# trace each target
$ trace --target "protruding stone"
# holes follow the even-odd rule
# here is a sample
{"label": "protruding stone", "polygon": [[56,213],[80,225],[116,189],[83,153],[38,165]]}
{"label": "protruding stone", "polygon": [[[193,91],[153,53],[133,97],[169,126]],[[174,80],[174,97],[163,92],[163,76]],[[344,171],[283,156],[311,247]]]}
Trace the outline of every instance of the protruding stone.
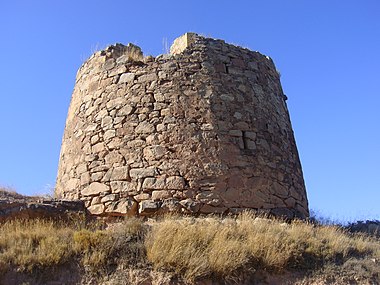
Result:
{"label": "protruding stone", "polygon": [[100,181],[103,179],[105,172],[101,171],[97,172],[95,172],[91,174],[91,181],[99,182]]}
{"label": "protruding stone", "polygon": [[80,183],[82,186],[85,185],[89,184],[91,181],[91,177],[89,173],[90,172],[86,172],[82,174],[81,173],[80,182]]}
{"label": "protruding stone", "polygon": [[119,216],[123,215],[132,216],[137,214],[137,203],[130,198],[123,198],[119,200],[111,203],[106,207],[105,212],[113,216]]}
{"label": "protruding stone", "polygon": [[113,168],[111,178],[111,180],[123,180],[130,181],[131,179],[129,175],[130,167],[128,166],[119,166],[121,167],[117,167]]}
{"label": "protruding stone", "polygon": [[160,145],[153,145],[155,146],[150,146],[145,148],[143,152],[144,154],[145,159],[150,160],[158,160],[162,158],[165,154],[166,152],[166,148]]}
{"label": "protruding stone", "polygon": [[249,139],[244,139],[244,147],[247,149],[251,150],[255,150],[257,148],[255,142]]}
{"label": "protruding stone", "polygon": [[66,187],[67,191],[72,191],[76,189],[77,189],[78,185],[79,187],[79,181],[80,183],[79,179],[73,178],[74,179],[70,179],[66,184]]}
{"label": "protruding stone", "polygon": [[138,202],[140,202],[144,200],[149,200],[151,197],[151,195],[147,193],[140,193],[142,194],[135,195],[133,198]]}
{"label": "protruding stone", "polygon": [[96,182],[94,182],[89,185],[89,186],[82,190],[81,194],[84,196],[90,196],[99,195],[100,193],[109,192],[109,186],[106,185],[102,183]]}
{"label": "protruding stone", "polygon": [[99,215],[103,214],[104,210],[105,210],[105,206],[102,204],[98,204],[94,205],[91,205],[91,206],[87,208],[90,213],[94,215]]}
{"label": "protruding stone", "polygon": [[101,202],[101,197],[100,196],[96,196],[94,197],[93,197],[91,201],[91,205],[94,205],[102,203]]}
{"label": "protruding stone", "polygon": [[274,182],[271,187],[272,187],[272,193],[274,193],[279,196],[285,198],[289,196],[289,192],[287,188],[281,184],[277,182]]}
{"label": "protruding stone", "polygon": [[139,83],[140,82],[143,82],[144,83],[148,81],[152,81],[157,80],[157,75],[155,74],[145,74],[147,75],[143,75],[138,78]]}
{"label": "protruding stone", "polygon": [[219,195],[211,191],[203,191],[196,196],[196,200],[211,206],[216,206],[220,205],[221,201]]}
{"label": "protruding stone", "polygon": [[171,176],[166,179],[166,189],[179,190],[181,190],[185,188],[185,181],[183,177],[179,176]]}
{"label": "protruding stone", "polygon": [[142,186],[143,190],[156,190],[167,189],[166,183],[166,179],[165,177],[161,177],[155,178],[148,177],[146,178],[145,178]]}
{"label": "protruding stone", "polygon": [[244,135],[247,139],[248,138],[253,141],[255,140],[257,135],[256,134],[255,132],[247,131],[244,133]]}
{"label": "protruding stone", "polygon": [[183,207],[185,209],[189,212],[192,213],[197,213],[199,211],[202,204],[199,202],[193,200],[189,198],[188,199],[182,200],[179,202]]}
{"label": "protruding stone", "polygon": [[115,164],[116,163],[122,163],[124,161],[124,157],[119,153],[115,151],[109,153],[105,156],[105,160],[106,164],[111,165]]}
{"label": "protruding stone", "polygon": [[165,199],[160,207],[159,212],[161,214],[171,212],[180,212],[182,208],[181,204],[180,204],[178,199],[172,198],[167,198],[169,199]]}
{"label": "protruding stone", "polygon": [[106,107],[108,110],[119,109],[124,105],[126,101],[125,98],[115,98],[117,99],[110,100],[106,105]]}
{"label": "protruding stone", "polygon": [[130,182],[126,181],[111,181],[110,184],[111,189],[112,193],[128,192],[132,191],[137,191],[137,183]]}
{"label": "protruding stone", "polygon": [[107,195],[102,198],[101,199],[101,203],[104,203],[117,200],[118,199],[118,195],[114,194],[111,194]]}
{"label": "protruding stone", "polygon": [[133,179],[138,179],[148,177],[152,177],[155,175],[155,171],[154,168],[135,168],[130,170],[130,177]]}
{"label": "protruding stone", "polygon": [[296,200],[294,198],[290,197],[288,198],[284,201],[286,205],[287,206],[291,208],[293,208],[295,206],[296,202]]}
{"label": "protruding stone", "polygon": [[114,59],[112,58],[109,59],[105,62],[103,68],[104,66],[104,69],[108,70],[112,69],[115,65],[116,63]]}
{"label": "protruding stone", "polygon": [[162,200],[172,197],[172,195],[169,191],[165,190],[157,190],[152,192],[152,200],[156,201],[158,200]]}
{"label": "protruding stone", "polygon": [[104,134],[103,138],[105,142],[106,141],[107,141],[113,138],[114,136],[115,138],[116,132],[115,130],[107,130]]}
{"label": "protruding stone", "polygon": [[76,168],[76,172],[79,176],[80,175],[87,171],[87,163],[85,163],[78,165],[78,167]]}
{"label": "protruding stone", "polygon": [[104,143],[100,142],[101,143],[98,143],[92,147],[92,153],[100,153],[98,152],[104,151],[105,148]]}
{"label": "protruding stone", "polygon": [[134,109],[132,106],[131,106],[128,105],[123,107],[116,113],[120,116],[126,116],[132,114],[132,113]]}
{"label": "protruding stone", "polygon": [[118,67],[110,72],[109,75],[109,76],[113,76],[124,73],[128,70],[127,69],[123,64],[122,66]]}
{"label": "protruding stone", "polygon": [[135,74],[133,73],[125,73],[120,76],[119,83],[133,83],[135,76]]}
{"label": "protruding stone", "polygon": [[146,201],[141,201],[139,204],[139,214],[142,215],[149,215],[155,213],[159,208],[159,203],[151,200],[144,200]]}
{"label": "protruding stone", "polygon": [[146,190],[155,189],[155,186],[156,178],[150,177],[146,178],[145,178],[142,185],[143,189]]}
{"label": "protruding stone", "polygon": [[229,133],[230,136],[237,137],[241,137],[243,136],[243,132],[240,130],[230,130]]}
{"label": "protruding stone", "polygon": [[138,134],[146,134],[151,133],[155,131],[155,129],[153,125],[147,122],[142,122],[136,127],[135,132]]}

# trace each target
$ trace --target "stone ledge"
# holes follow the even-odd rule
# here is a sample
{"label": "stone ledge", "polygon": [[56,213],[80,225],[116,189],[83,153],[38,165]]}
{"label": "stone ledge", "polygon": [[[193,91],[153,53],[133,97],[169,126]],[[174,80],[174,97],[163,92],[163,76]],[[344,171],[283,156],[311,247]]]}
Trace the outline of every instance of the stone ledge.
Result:
{"label": "stone ledge", "polygon": [[87,212],[83,201],[75,200],[47,200],[45,199],[41,200],[37,198],[18,195],[17,198],[8,198],[0,197],[0,222],[15,219],[32,219],[36,218],[45,219],[67,219],[71,213],[80,214],[86,214]]}

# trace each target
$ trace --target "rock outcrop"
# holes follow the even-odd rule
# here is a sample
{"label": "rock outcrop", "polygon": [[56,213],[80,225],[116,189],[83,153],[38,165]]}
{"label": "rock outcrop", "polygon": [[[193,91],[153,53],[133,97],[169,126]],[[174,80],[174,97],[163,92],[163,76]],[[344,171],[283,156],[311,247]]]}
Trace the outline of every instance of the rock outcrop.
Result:
{"label": "rock outcrop", "polygon": [[113,216],[124,215],[148,215],[173,211],[195,214],[223,213],[238,213],[247,209],[291,217],[308,217],[308,205],[302,172],[287,108],[278,73],[271,59],[257,52],[228,44],[223,41],[206,38],[188,32],[176,40],[171,48],[171,54],[144,57],[138,46],[116,44],[94,54],[79,69],[66,123],[61,152],[56,188],[57,195],[65,199],[81,199],[92,214]]}
{"label": "rock outcrop", "polygon": [[50,199],[39,197],[24,196],[19,194],[6,191],[0,190],[0,222],[2,222],[13,219],[30,219],[34,218],[47,219],[64,220],[73,214],[86,214],[86,210],[83,201],[62,200]]}

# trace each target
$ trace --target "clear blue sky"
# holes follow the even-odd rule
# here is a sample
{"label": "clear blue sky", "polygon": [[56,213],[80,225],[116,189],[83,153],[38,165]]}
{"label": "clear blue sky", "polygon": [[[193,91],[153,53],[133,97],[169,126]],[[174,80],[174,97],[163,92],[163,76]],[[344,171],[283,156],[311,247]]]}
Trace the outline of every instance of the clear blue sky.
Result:
{"label": "clear blue sky", "polygon": [[44,193],[55,184],[61,140],[76,73],[82,62],[95,50],[117,42],[126,43],[131,42],[140,46],[146,54],[157,55],[164,52],[164,38],[170,43],[184,32],[192,31],[256,50],[272,57],[281,73],[282,86],[289,99],[288,104],[302,163],[309,198],[310,208],[335,219],[350,220],[370,218],[380,220],[380,17],[380,0],[350,1],[327,0],[313,1],[300,0],[192,1],[59,1],[41,0],[27,1],[0,1],[0,136],[0,185],[9,186],[24,194]]}

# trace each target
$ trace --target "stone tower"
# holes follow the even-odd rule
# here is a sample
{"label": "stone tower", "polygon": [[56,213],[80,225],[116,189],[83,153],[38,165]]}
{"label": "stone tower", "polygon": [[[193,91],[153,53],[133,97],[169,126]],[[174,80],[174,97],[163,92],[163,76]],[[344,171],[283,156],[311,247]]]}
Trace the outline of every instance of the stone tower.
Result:
{"label": "stone tower", "polygon": [[308,216],[308,205],[302,172],[287,108],[278,73],[271,59],[257,52],[191,33],[187,33],[174,41],[170,54],[144,58],[139,46],[116,44],[94,54],[79,68],[67,118],[60,158],[56,188],[57,195],[62,198],[84,200],[89,211],[96,215],[147,215],[172,211],[196,214],[201,213],[237,213],[246,209],[286,216],[303,218]]}

